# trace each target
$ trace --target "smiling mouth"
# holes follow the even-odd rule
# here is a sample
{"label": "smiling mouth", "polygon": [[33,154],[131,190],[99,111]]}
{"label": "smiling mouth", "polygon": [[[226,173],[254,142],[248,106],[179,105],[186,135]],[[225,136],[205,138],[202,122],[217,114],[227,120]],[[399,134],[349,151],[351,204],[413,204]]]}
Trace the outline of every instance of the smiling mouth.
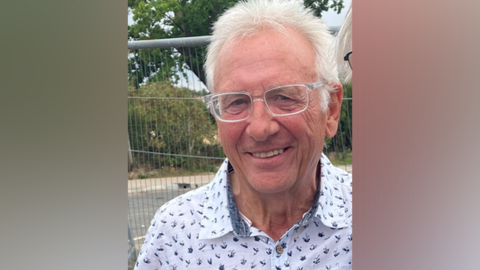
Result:
{"label": "smiling mouth", "polygon": [[252,153],[252,154],[254,157],[263,158],[275,156],[283,153],[284,151],[283,149],[280,149],[276,150],[267,152],[257,153]]}

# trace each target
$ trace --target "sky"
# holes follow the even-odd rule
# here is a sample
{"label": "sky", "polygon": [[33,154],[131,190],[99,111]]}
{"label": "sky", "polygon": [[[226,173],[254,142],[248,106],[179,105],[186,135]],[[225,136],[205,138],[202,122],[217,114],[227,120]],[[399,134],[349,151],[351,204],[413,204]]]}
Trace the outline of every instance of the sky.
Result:
{"label": "sky", "polygon": [[[322,18],[328,26],[341,26],[342,23],[346,14],[346,13],[351,5],[352,0],[344,0],[344,6],[345,6],[340,14],[336,14],[336,12],[332,10],[327,11],[322,14]],[[128,25],[134,24],[133,23],[133,16],[131,12],[129,10],[128,17]]]}
{"label": "sky", "polygon": [[336,14],[336,12],[332,10],[327,11],[322,13],[322,18],[327,25],[330,26],[341,26],[348,10],[350,8],[352,0],[344,0],[344,7],[341,12],[340,14]]}

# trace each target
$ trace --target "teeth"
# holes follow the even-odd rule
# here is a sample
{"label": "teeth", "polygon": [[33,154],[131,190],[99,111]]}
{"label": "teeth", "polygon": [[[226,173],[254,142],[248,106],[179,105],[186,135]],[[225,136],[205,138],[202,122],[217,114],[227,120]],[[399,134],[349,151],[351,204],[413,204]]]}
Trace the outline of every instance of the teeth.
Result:
{"label": "teeth", "polygon": [[262,158],[274,156],[280,154],[284,153],[283,152],[283,149],[278,149],[280,150],[276,150],[268,152],[264,153],[266,152],[260,153],[253,153],[254,158],[255,157],[259,157]]}

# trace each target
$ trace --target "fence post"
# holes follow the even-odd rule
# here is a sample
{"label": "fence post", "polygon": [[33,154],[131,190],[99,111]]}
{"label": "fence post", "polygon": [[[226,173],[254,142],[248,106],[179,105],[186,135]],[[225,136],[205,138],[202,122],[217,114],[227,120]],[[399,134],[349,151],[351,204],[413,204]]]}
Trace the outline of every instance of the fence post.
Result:
{"label": "fence post", "polygon": [[128,222],[128,237],[130,244],[130,248],[128,254],[128,260],[130,260],[132,256],[136,256],[137,252],[136,253],[136,248],[134,240],[132,236],[129,221]]}
{"label": "fence post", "polygon": [[128,140],[128,172],[132,171],[133,165],[133,160],[131,150],[129,138],[127,138]]}

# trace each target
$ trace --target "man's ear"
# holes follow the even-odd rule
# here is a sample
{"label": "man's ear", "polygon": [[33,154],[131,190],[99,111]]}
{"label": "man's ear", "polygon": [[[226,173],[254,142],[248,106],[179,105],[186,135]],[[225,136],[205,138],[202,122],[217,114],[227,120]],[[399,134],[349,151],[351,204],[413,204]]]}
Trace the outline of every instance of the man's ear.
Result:
{"label": "man's ear", "polygon": [[343,95],[343,88],[342,84],[337,82],[332,85],[336,90],[330,93],[330,103],[327,110],[327,119],[325,133],[327,137],[332,138],[336,134],[339,120],[340,120],[341,106]]}

